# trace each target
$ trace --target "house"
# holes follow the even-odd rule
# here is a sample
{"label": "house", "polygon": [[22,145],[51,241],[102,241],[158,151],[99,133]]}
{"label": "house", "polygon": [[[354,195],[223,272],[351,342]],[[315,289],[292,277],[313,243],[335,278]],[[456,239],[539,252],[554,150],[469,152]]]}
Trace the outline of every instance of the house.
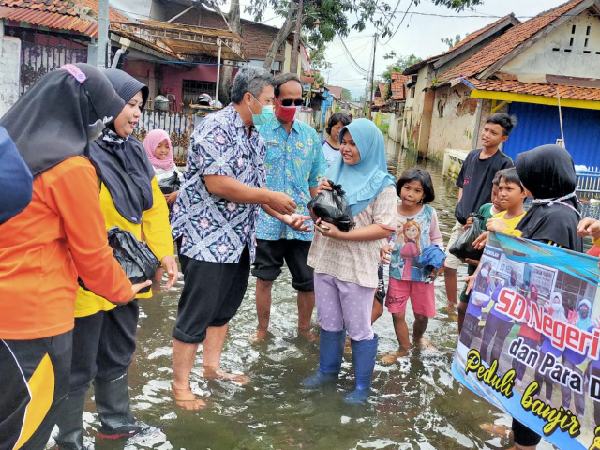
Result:
{"label": "house", "polygon": [[[435,73],[435,82],[417,79],[416,87],[425,90],[431,105],[431,122],[428,136],[419,135],[428,145],[419,147],[420,152],[430,157],[439,157],[446,148],[470,149],[476,145],[479,132],[489,114],[502,110],[517,116],[519,123],[502,149],[513,158],[521,151],[546,143],[563,142],[578,165],[598,166],[597,143],[600,135],[600,2],[593,0],[572,0],[524,22],[515,24],[496,36],[459,63]],[[422,123],[427,120],[424,113]]]}
{"label": "house", "polygon": [[[449,144],[442,144],[437,141],[444,141],[444,135],[451,146],[455,146],[457,141],[462,145],[472,137],[473,130],[471,126],[470,116],[474,114],[473,108],[478,103],[470,99],[466,87],[459,87],[453,94],[448,108],[458,109],[458,123],[453,129],[451,124],[444,131],[439,131],[438,121],[440,114],[434,106],[442,107],[448,103],[448,93],[441,93],[436,103],[436,97],[440,74],[452,69],[477,53],[489,43],[519,23],[513,14],[509,14],[465,37],[447,52],[430,57],[406,69],[402,74],[409,77],[406,87],[406,96],[402,121],[400,141],[403,147],[417,150],[421,156],[440,158],[444,148]],[[465,110],[469,119],[467,124],[459,123],[464,120]]]}
{"label": "house", "polygon": [[[174,96],[178,105],[188,103],[191,98],[205,92],[212,96],[216,95],[217,83],[217,61],[213,56],[212,60],[201,61],[195,67],[178,70],[169,69],[169,75],[163,78],[161,94]],[[164,23],[171,21],[177,24],[230,32],[230,28],[223,15],[217,12],[203,7],[195,6],[188,0],[152,0],[150,10],[150,15],[153,21]],[[250,66],[262,67],[268,51],[279,30],[279,28],[247,20],[241,18],[240,51],[244,60],[233,64],[237,67]],[[271,68],[273,73],[289,72],[291,65],[293,36],[289,36],[285,43],[278,49]],[[305,72],[310,74],[310,62],[307,50],[301,41],[297,50],[298,56],[297,72],[300,77]],[[225,58],[224,64],[232,64],[231,60]]]}
{"label": "house", "polygon": [[399,72],[392,72],[391,77],[392,81],[390,87],[391,91],[391,95],[388,101],[389,103],[389,110],[395,113],[397,117],[402,115],[404,111],[404,105],[406,100],[407,90],[406,86],[410,79],[410,77]]}
{"label": "house", "polygon": [[[97,2],[90,0],[83,0],[77,3],[61,0],[0,0],[0,45],[2,53],[2,64],[0,70],[0,116],[4,113],[18,98],[24,92],[48,71],[67,63],[86,62],[94,46],[97,35]],[[113,22],[127,19],[112,8],[109,16]]]}

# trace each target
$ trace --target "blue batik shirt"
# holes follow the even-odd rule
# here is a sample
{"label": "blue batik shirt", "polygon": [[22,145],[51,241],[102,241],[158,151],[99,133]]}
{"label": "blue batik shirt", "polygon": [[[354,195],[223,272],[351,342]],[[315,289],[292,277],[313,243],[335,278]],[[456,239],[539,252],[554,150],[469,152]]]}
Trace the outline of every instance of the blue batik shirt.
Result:
{"label": "blue batik shirt", "polygon": [[[268,189],[285,193],[292,197],[297,205],[297,214],[308,215],[307,204],[311,198],[309,188],[314,188],[318,186],[319,178],[324,175],[327,165],[323,154],[321,142],[315,130],[303,122],[295,120],[289,134],[283,127],[278,120],[274,120],[260,127],[260,133],[265,142],[266,150],[265,164],[266,176],[266,184]],[[257,238],[266,240],[293,239],[307,241],[312,241],[313,232],[300,232],[293,229],[262,211],[257,226]]]}
{"label": "blue batik shirt", "polygon": [[207,175],[221,175],[228,176],[250,187],[263,187],[265,182],[264,161],[264,143],[256,129],[248,129],[235,109],[231,105],[218,112],[208,115],[193,133],[188,154],[188,167],[174,207],[172,220],[173,236],[182,238],[181,249],[182,254],[199,261],[218,263],[235,263],[239,261],[244,250],[248,246],[250,253],[250,261],[254,261],[256,241],[255,228],[260,205],[236,203],[209,193],[202,178]]}

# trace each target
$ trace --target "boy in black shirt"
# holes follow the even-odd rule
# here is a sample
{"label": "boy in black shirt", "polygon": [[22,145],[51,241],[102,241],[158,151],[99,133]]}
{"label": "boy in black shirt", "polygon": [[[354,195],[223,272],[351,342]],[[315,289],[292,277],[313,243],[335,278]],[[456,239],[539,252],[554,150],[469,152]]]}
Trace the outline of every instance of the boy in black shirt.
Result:
{"label": "boy in black shirt", "polygon": [[[505,113],[498,113],[490,116],[487,120],[481,135],[482,148],[471,151],[464,161],[457,180],[458,194],[458,202],[455,213],[457,220],[446,249],[449,249],[463,231],[467,220],[470,214],[478,211],[483,204],[490,202],[493,179],[497,171],[514,166],[512,160],[499,149],[500,145],[507,140],[510,133],[516,124],[516,119]],[[455,308],[457,301],[457,269],[461,261],[453,255],[447,252],[444,268],[445,285],[449,311]]]}

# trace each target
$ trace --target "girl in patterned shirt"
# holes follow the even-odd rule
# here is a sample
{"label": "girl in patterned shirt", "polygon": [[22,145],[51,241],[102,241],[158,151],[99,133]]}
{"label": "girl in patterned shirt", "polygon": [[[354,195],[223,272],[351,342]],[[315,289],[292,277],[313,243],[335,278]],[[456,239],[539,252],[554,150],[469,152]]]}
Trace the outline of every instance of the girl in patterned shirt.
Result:
{"label": "girl in patterned shirt", "polygon": [[432,271],[420,261],[427,250],[436,245],[440,250],[443,244],[436,211],[428,204],[434,200],[435,196],[431,177],[427,171],[419,169],[410,169],[402,173],[397,183],[397,193],[400,199],[397,206],[398,220],[397,238],[393,246],[388,246],[384,251],[391,254],[389,285],[386,300],[386,306],[392,315],[399,346],[398,351],[383,356],[382,360],[383,364],[393,364],[399,357],[407,354],[410,347],[409,331],[405,318],[406,307],[410,298],[414,315],[412,335],[414,344],[423,347],[430,345],[424,335],[430,318],[435,317],[435,300],[433,280],[437,274],[437,270]]}

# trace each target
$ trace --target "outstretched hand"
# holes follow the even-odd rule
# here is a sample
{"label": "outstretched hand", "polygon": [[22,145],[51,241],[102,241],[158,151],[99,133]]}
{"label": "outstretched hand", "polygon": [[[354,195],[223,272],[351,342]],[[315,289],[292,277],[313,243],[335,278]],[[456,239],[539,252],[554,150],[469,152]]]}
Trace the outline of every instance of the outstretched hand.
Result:
{"label": "outstretched hand", "polygon": [[283,215],[282,222],[289,226],[295,230],[305,232],[311,231],[310,226],[306,225],[307,221],[311,220],[311,217],[294,213],[290,215]]}
{"label": "outstretched hand", "polygon": [[486,231],[482,233],[473,241],[472,246],[475,249],[480,250],[484,248],[486,246],[488,238],[489,232]]}

